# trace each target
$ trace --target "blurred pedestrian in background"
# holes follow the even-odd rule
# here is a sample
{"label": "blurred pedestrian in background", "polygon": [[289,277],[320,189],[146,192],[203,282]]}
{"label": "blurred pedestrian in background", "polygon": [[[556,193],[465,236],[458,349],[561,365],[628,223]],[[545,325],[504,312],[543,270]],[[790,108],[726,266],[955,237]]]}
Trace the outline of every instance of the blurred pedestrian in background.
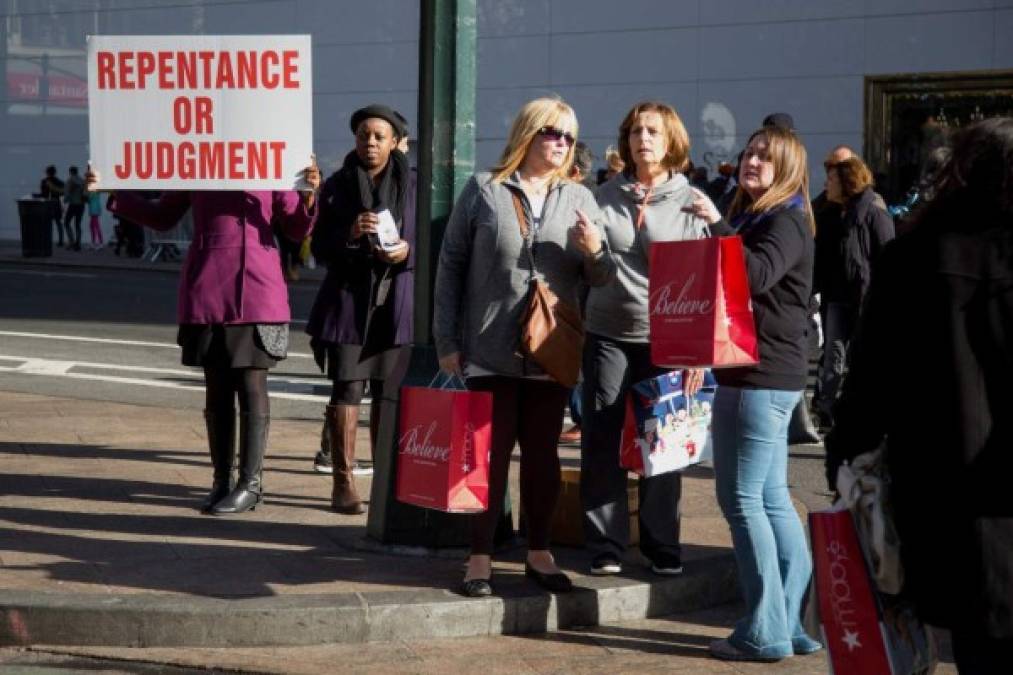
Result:
{"label": "blurred pedestrian in background", "polygon": [[[64,227],[69,238],[68,247],[76,251],[81,251],[81,222],[83,217],[85,205],[85,183],[79,174],[78,167],[72,165],[69,169],[69,175],[64,187],[64,202],[66,206],[64,218]],[[69,228],[72,219],[74,223],[74,229]]]}
{"label": "blurred pedestrian in background", "polygon": [[818,233],[819,243],[816,261],[817,289],[820,294],[824,336],[823,356],[820,371],[820,384],[815,406],[822,427],[829,428],[833,423],[832,408],[841,382],[847,369],[849,344],[870,279],[872,265],[886,243],[894,237],[894,226],[892,218],[881,205],[883,200],[873,191],[872,173],[859,157],[850,156],[829,166],[827,170],[826,201],[840,212],[840,219],[831,221],[839,228]]}

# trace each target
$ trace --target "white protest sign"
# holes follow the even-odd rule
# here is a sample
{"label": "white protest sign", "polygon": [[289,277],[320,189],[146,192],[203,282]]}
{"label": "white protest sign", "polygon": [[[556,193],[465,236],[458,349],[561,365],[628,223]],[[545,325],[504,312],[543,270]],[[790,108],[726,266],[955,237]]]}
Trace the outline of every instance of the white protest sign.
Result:
{"label": "white protest sign", "polygon": [[271,190],[299,188],[301,171],[312,162],[312,91],[310,36],[88,36],[88,92],[91,167],[99,173],[101,189],[202,190]]}

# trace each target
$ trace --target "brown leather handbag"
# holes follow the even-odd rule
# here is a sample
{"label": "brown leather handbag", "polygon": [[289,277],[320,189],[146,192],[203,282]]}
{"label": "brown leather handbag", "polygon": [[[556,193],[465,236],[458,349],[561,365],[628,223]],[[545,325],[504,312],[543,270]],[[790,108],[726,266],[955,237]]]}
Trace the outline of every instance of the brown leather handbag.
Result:
{"label": "brown leather handbag", "polygon": [[535,277],[535,267],[529,234],[530,230],[525,212],[519,196],[513,191],[512,197],[531,267],[528,304],[520,322],[520,352],[532,360],[552,378],[562,385],[571,388],[575,386],[580,372],[584,337],[583,321],[577,308],[559,299],[544,282]]}

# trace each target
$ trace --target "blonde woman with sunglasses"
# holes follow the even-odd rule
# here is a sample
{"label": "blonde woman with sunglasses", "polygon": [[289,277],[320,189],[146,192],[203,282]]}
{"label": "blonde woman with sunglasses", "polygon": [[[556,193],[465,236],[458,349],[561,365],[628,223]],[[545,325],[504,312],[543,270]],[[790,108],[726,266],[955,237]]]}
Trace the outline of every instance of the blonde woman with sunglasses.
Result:
{"label": "blonde woman with sunglasses", "polygon": [[[491,595],[493,533],[502,511],[513,445],[521,446],[520,497],[528,525],[526,575],[551,592],[570,591],[571,580],[558,568],[549,549],[549,527],[559,493],[560,467],[556,442],[561,431],[568,389],[545,374],[533,361],[517,354],[521,318],[529,298],[529,280],[534,273],[563,301],[577,307],[579,284],[599,285],[610,281],[615,267],[603,240],[598,208],[589,189],[569,179],[578,127],[573,110],[561,100],[541,97],[526,104],[515,118],[499,162],[490,171],[477,174],[466,184],[454,207],[442,243],[435,288],[434,336],[442,370],[464,376],[470,389],[492,392],[494,399],[488,511],[473,516],[471,554],[461,590],[468,597]],[[514,201],[519,199],[521,218]]]}

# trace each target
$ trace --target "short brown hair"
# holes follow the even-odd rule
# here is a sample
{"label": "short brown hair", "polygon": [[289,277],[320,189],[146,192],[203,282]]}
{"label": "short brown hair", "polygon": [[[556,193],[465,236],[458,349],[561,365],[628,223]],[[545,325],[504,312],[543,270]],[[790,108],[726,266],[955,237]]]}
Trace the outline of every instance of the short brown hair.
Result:
{"label": "short brown hair", "polygon": [[866,164],[856,155],[832,165],[831,169],[837,173],[841,187],[842,195],[845,200],[851,199],[873,185],[873,176]]}
{"label": "short brown hair", "polygon": [[655,112],[660,115],[668,143],[665,155],[661,162],[663,167],[669,170],[679,172],[683,171],[688,164],[690,147],[688,134],[679,116],[671,106],[657,101],[645,101],[637,104],[628,112],[620,125],[618,143],[620,156],[626,167],[631,168],[635,166],[629,141],[629,134],[639,114],[646,112]]}

